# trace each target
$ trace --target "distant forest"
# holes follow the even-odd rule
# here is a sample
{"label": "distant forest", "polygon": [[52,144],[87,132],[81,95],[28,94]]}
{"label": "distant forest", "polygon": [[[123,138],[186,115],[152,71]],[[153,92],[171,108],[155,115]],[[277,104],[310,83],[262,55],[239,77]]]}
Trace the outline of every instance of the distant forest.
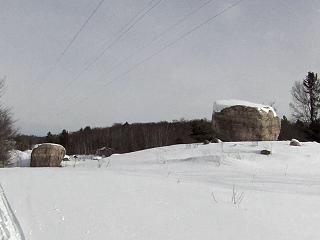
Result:
{"label": "distant forest", "polygon": [[50,132],[45,137],[41,137],[24,135],[18,135],[15,139],[18,150],[22,150],[31,149],[33,145],[45,142],[57,143],[63,145],[66,149],[68,154],[94,154],[97,149],[104,147],[110,148],[116,153],[123,153],[141,150],[151,148],[177,144],[201,142],[205,140],[210,140],[214,135],[211,125],[211,121],[204,119],[197,120],[182,120],[170,122],[144,123],[135,123],[131,124],[127,123],[122,124],[118,123],[113,125],[112,127],[98,128],[92,128],[88,126],[75,132],[69,132],[64,130],[59,134],[55,135]]}
{"label": "distant forest", "polygon": [[[100,128],[92,128],[88,126],[75,132],[69,132],[65,130],[56,135],[49,132],[46,136],[42,137],[23,135],[19,135],[15,137],[16,145],[19,150],[31,149],[33,145],[45,142],[57,143],[63,145],[66,149],[68,154],[95,154],[97,149],[104,147],[110,148],[116,153],[124,153],[151,148],[171,145],[176,144],[185,144],[201,142],[215,138],[216,136],[212,129],[211,123],[208,119],[187,120],[183,120],[168,122],[164,121],[155,123],[135,123],[131,124],[127,123],[122,124],[118,123],[110,127]],[[281,120],[282,125],[279,140],[288,140],[296,138],[302,141],[318,141],[318,136],[304,123],[300,121],[291,122],[284,116]]]}

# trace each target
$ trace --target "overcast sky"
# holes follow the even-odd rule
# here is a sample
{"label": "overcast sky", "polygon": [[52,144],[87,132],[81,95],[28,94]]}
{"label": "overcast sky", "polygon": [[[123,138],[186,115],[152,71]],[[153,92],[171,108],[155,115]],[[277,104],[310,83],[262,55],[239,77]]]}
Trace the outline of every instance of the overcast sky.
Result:
{"label": "overcast sky", "polygon": [[[59,132],[63,129],[73,131],[85,126],[109,126],[116,122],[143,122],[178,119],[211,118],[213,102],[218,99],[240,99],[261,103],[275,102],[279,115],[289,115],[290,90],[294,81],[303,79],[307,71],[320,71],[320,0],[246,0],[185,37],[179,38],[236,1],[227,0],[213,1],[195,14],[189,14],[209,0],[163,0],[158,4],[158,0],[105,0],[65,53],[63,51],[101,0],[0,0],[0,77],[6,77],[7,85],[6,95],[2,99],[3,103],[11,108],[21,133],[44,135],[49,131]],[[163,50],[164,46],[171,44],[175,39],[180,39],[175,44]],[[120,30],[131,25],[130,30],[125,34]],[[101,54],[112,43],[111,47]],[[101,56],[96,62],[97,56]]]}

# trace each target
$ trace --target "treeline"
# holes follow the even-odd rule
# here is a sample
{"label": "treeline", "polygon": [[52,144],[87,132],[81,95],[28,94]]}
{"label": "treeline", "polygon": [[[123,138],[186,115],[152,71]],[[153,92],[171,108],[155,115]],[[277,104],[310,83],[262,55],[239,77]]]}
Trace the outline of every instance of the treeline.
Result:
{"label": "treeline", "polygon": [[[107,147],[113,149],[115,153],[123,153],[141,150],[151,148],[179,144],[186,144],[200,142],[213,139],[217,136],[213,131],[211,121],[204,119],[197,120],[184,120],[169,122],[164,121],[155,123],[135,123],[131,124],[127,123],[123,124],[117,123],[111,127],[99,128],[92,128],[88,126],[75,132],[69,132],[64,130],[59,134],[52,134],[49,132],[45,137],[22,135],[15,136],[16,146],[17,149],[22,150],[32,149],[34,145],[46,142],[61,144],[66,148],[68,154],[95,154],[96,150],[103,147]],[[284,115],[281,121],[281,131],[279,136],[279,140],[289,140],[295,138],[301,141],[320,141],[320,128],[310,129],[310,125],[299,120],[294,122],[287,119]]]}
{"label": "treeline", "polygon": [[[169,122],[148,123],[120,124],[115,124],[111,127],[99,128],[92,128],[88,126],[75,132],[68,132],[64,129],[61,134],[54,135],[49,132],[46,137],[41,137],[20,135],[15,138],[17,148],[21,150],[30,149],[36,144],[46,142],[57,143],[63,145],[66,149],[68,154],[94,154],[97,149],[105,147],[110,148],[116,153],[123,153],[176,144],[183,144],[201,142],[217,137],[212,129],[211,121],[204,119],[197,120],[184,120]],[[320,142],[320,81],[317,74],[309,71],[306,78],[300,81],[296,81],[291,91],[293,100],[290,105],[292,112],[293,120],[289,121],[285,115],[281,120],[281,130],[279,140],[288,140],[295,138],[301,141],[315,141]]]}
{"label": "treeline", "polygon": [[309,125],[299,120],[293,121],[289,121],[284,115],[281,121],[281,129],[280,134],[278,138],[279,141],[287,140],[296,139],[303,142],[310,141],[317,141],[320,139],[314,135],[313,131],[311,131]]}
{"label": "treeline", "polygon": [[66,149],[68,154],[94,154],[98,148],[107,147],[112,149],[117,153],[123,153],[141,150],[151,148],[171,145],[176,144],[182,144],[200,142],[206,140],[210,140],[215,137],[211,126],[211,121],[204,119],[200,119],[196,120],[184,120],[169,122],[164,121],[155,123],[136,123],[130,124],[126,122],[125,124],[115,124],[111,127],[99,128],[92,128],[89,126],[82,128],[78,131],[69,133],[64,129],[61,134],[56,135],[49,132],[46,137],[41,137],[21,135],[16,137],[17,148],[21,150],[31,149],[33,145],[45,142],[57,143],[63,145]]}

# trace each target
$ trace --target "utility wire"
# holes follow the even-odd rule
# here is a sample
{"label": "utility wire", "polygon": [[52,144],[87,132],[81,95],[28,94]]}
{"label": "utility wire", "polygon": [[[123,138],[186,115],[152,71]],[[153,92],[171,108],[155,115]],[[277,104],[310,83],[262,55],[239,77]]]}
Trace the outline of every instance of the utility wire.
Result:
{"label": "utility wire", "polygon": [[[161,53],[165,50],[176,44],[179,41],[185,38],[192,33],[204,26],[212,22],[217,18],[237,6],[245,0],[238,0],[211,17],[199,24],[194,27],[177,38],[175,40],[168,43],[151,55],[145,58],[134,65],[134,66],[123,73],[119,75],[100,87],[98,90],[93,92],[92,94],[94,94],[104,88],[108,86],[114,82],[119,80],[124,76],[130,73],[140,66],[149,61]],[[90,97],[91,96],[86,96],[71,104],[68,108],[67,108],[63,110],[66,111],[70,109],[73,105],[79,104],[81,103]]]}
{"label": "utility wire", "polygon": [[67,45],[63,51],[58,59],[59,62],[62,58],[64,56],[71,46],[75,41],[80,34],[89,22],[94,15],[95,15],[98,10],[105,1],[106,0],[101,0],[98,4],[97,6],[92,12],[87,19],[82,25],[78,31],[76,33],[71,40]]}
{"label": "utility wire", "polygon": [[[124,36],[140,21],[151,11],[160,4],[163,0],[158,0],[158,1],[146,10],[144,9],[137,14],[137,15],[133,17],[133,19],[121,29],[118,33],[119,34],[120,33],[112,42],[108,44],[108,42],[104,45],[102,51],[90,62],[86,65],[84,69],[79,72],[73,79],[66,84],[65,88],[68,88],[72,83],[78,79],[86,72],[92,67],[104,56],[106,52],[119,42],[123,36]],[[150,2],[150,3],[154,1],[154,0]],[[133,21],[131,24],[129,23]]]}
{"label": "utility wire", "polygon": [[[123,59],[115,65],[108,71],[103,74],[107,74],[111,73],[120,66],[139,53],[148,47],[153,43],[159,39],[164,35],[172,30],[178,26],[190,17],[198,12],[203,8],[211,3],[217,0],[208,0],[202,4],[185,15],[176,22],[158,34],[154,37],[149,42],[138,49],[135,52],[128,56]],[[65,90],[77,80],[77,78],[75,78],[65,88]],[[64,97],[63,100],[65,99]]]}
{"label": "utility wire", "polygon": [[[90,21],[94,16],[99,9],[105,1],[106,0],[100,0],[96,7],[93,10],[90,14],[85,21],[67,44],[66,46],[60,54],[53,65],[52,66],[44,75],[44,77],[40,84],[36,85],[39,87],[42,84],[47,80],[49,75],[54,71],[60,62],[71,47],[76,40],[80,34],[85,28]],[[35,86],[36,82],[33,86],[34,88]]]}

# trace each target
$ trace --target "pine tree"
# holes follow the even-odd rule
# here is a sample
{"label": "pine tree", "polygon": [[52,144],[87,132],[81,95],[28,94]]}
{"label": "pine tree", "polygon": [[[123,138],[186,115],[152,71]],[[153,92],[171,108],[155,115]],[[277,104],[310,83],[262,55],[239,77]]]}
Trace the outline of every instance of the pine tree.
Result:
{"label": "pine tree", "polygon": [[61,144],[63,146],[67,149],[68,147],[69,136],[68,132],[64,129],[60,135],[59,136],[59,144]]}
{"label": "pine tree", "polygon": [[46,142],[49,143],[54,143],[55,141],[53,134],[49,131],[47,134],[46,138]]}

